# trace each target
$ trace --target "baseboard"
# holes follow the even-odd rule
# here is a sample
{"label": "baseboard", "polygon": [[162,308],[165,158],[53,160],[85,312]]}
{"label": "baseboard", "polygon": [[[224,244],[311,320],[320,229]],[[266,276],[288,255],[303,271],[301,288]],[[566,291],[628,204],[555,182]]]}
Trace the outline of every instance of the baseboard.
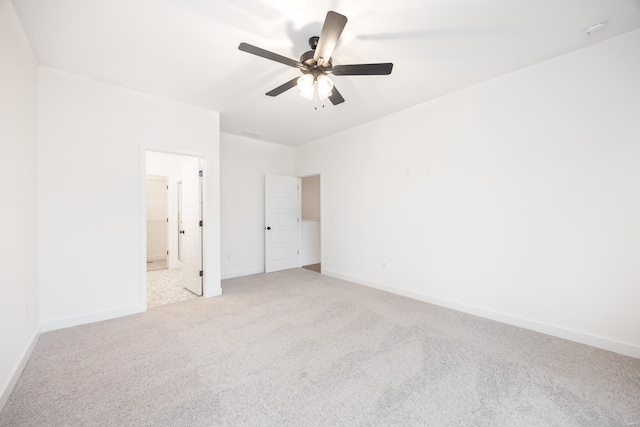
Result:
{"label": "baseboard", "polygon": [[41,327],[42,332],[46,332],[75,326],[85,324],[121,317],[146,311],[145,304],[137,305],[91,313],[77,316],[73,316],[42,322]]}
{"label": "baseboard", "polygon": [[480,307],[403,289],[324,269],[323,274],[358,284],[444,307],[511,325],[557,337],[628,356],[640,359],[640,346],[565,328],[531,319]]}
{"label": "baseboard", "polygon": [[221,275],[221,279],[228,279],[232,278],[245,276],[250,275],[263,273],[265,272],[264,267],[259,267],[261,268],[256,268],[231,272],[223,273]]}
{"label": "baseboard", "polygon": [[305,261],[301,264],[304,266],[317,264],[321,263],[321,259],[319,257],[318,259],[308,260]]}
{"label": "baseboard", "polygon": [[15,367],[11,376],[3,388],[0,397],[0,413],[2,411],[9,398],[9,397],[22,373],[35,347],[40,335],[40,327],[38,327],[35,332],[29,344],[25,350],[21,359]]}

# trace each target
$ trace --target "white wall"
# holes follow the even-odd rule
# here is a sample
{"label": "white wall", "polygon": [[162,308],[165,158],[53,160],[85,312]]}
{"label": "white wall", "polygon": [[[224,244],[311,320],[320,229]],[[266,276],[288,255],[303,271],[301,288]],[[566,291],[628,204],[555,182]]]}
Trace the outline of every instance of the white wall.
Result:
{"label": "white wall", "polygon": [[212,225],[205,230],[204,245],[205,295],[210,296],[220,292],[219,275],[219,114],[214,112],[41,67],[39,73],[38,177],[41,314],[44,331],[114,317],[143,310],[146,306],[142,283],[146,276],[144,235],[145,227],[143,187],[145,176],[144,152],[146,148],[206,156],[205,196],[209,203],[204,220]]}
{"label": "white wall", "polygon": [[265,263],[264,254],[264,178],[265,174],[284,175],[294,175],[294,152],[293,148],[228,134],[221,133],[221,227],[222,277],[227,278],[264,272]]}
{"label": "white wall", "polygon": [[2,242],[0,249],[0,410],[1,411],[35,343],[39,330],[37,272],[37,180],[35,167],[37,143],[37,65],[11,1],[0,0],[0,146],[2,151],[0,155],[0,176],[1,194],[0,223],[2,227]]}
{"label": "white wall", "polygon": [[640,226],[640,143],[640,31],[636,31],[308,144],[297,150],[297,174],[323,173],[323,270],[329,274],[518,325],[640,357]]}

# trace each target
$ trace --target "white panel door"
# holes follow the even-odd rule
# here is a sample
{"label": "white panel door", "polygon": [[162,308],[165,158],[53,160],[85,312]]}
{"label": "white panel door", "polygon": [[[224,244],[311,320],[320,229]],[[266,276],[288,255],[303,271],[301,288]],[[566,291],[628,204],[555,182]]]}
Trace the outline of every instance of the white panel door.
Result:
{"label": "white panel door", "polygon": [[296,177],[265,175],[265,272],[270,272],[300,267],[299,256],[299,231],[300,209],[300,179]]}
{"label": "white panel door", "polygon": [[181,273],[182,283],[185,288],[198,295],[202,295],[202,276],[199,275],[202,268],[202,229],[200,222],[202,217],[201,196],[201,180],[199,172],[199,159],[193,159],[182,166],[182,195],[181,199],[182,209],[182,227],[181,231],[183,244]]}

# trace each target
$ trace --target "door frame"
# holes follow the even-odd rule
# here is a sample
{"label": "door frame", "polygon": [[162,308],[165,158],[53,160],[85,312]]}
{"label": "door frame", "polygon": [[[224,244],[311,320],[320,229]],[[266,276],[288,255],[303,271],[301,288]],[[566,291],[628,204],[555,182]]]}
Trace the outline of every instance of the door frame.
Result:
{"label": "door frame", "polygon": [[[147,310],[147,304],[146,237],[146,169],[147,151],[168,154],[194,157],[202,159],[201,164],[203,172],[202,189],[202,206],[204,227],[214,218],[213,211],[217,206],[216,202],[207,198],[208,190],[208,184],[214,185],[212,180],[216,178],[209,172],[209,165],[211,161],[211,156],[204,152],[176,149],[169,149],[148,144],[140,144],[140,173],[139,177],[140,195],[139,201],[140,211],[140,243],[139,268],[140,272],[139,289],[139,303],[142,312]],[[203,297],[207,298],[222,295],[220,284],[219,269],[206,261],[208,258],[215,257],[216,249],[220,245],[215,240],[215,233],[204,232],[202,238],[203,276]]]}

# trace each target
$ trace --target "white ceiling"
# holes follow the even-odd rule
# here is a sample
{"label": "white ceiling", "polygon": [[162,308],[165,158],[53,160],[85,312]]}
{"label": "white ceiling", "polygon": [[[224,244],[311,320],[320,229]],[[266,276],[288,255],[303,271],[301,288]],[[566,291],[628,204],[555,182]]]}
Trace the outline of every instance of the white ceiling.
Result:
{"label": "white ceiling", "polygon": [[[640,0],[371,0],[365,1],[327,0],[302,1],[232,0],[13,0],[37,59],[41,65],[218,111],[221,115],[221,131],[233,134],[258,134],[262,140],[294,146],[307,142],[626,32],[640,28]],[[335,107],[330,102],[316,112],[314,103],[299,96],[296,87],[275,98],[264,96],[266,92],[299,75],[299,70],[237,50],[239,43],[246,42],[295,59],[308,49],[308,38],[319,34],[327,10],[334,10],[347,16],[349,20],[333,56],[333,64],[394,62],[391,76],[335,76],[333,80],[347,102]],[[604,31],[591,36],[584,34],[587,27],[602,21],[609,23]]]}

